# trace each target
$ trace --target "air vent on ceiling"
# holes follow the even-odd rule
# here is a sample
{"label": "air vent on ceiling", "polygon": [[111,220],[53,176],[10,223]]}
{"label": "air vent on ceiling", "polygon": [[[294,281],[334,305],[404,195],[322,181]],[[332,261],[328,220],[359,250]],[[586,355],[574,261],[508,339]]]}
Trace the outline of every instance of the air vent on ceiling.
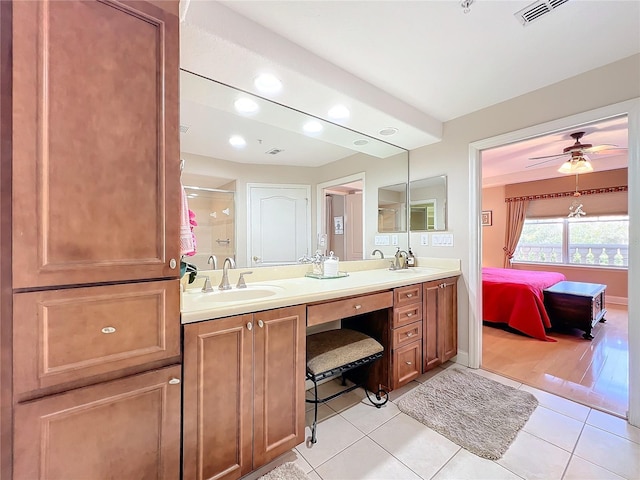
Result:
{"label": "air vent on ceiling", "polygon": [[267,153],[265,154],[275,155],[285,150],[282,149],[274,148],[270,150],[264,153]]}
{"label": "air vent on ceiling", "polygon": [[516,17],[524,26],[538,19],[544,15],[549,13],[556,8],[561,5],[568,2],[570,0],[538,0],[514,14]]}
{"label": "air vent on ceiling", "polygon": [[180,125],[179,128],[180,133],[186,133],[190,127],[185,125]]}

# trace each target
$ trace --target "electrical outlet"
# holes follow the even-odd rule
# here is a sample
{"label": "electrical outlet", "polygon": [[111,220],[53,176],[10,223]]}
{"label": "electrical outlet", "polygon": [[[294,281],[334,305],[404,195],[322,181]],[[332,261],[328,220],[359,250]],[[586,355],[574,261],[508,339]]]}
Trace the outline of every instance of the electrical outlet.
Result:
{"label": "electrical outlet", "polygon": [[428,238],[428,234],[421,234],[420,241],[420,245],[424,246],[428,246],[429,244]]}

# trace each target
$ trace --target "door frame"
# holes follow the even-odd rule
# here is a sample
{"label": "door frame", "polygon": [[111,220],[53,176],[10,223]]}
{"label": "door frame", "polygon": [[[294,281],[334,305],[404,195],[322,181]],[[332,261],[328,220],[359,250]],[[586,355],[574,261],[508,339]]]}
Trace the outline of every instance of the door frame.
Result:
{"label": "door frame", "polygon": [[[523,129],[470,143],[469,148],[469,211],[470,215],[469,230],[469,270],[468,274],[469,314],[469,367],[480,368],[482,361],[482,282],[481,278],[482,258],[482,232],[480,223],[482,203],[482,172],[481,155],[483,150],[541,135],[614,116],[627,115],[628,121],[628,185],[629,231],[630,245],[640,245],[640,97],[630,100],[544,123]],[[629,354],[629,398],[628,421],[631,425],[640,426],[640,322],[628,322]],[[640,291],[640,248],[629,248],[628,292]],[[628,299],[628,318],[640,318],[640,299],[629,294]]]}
{"label": "door frame", "polygon": [[323,231],[326,224],[326,216],[324,198],[324,191],[329,188],[358,181],[362,181],[362,229],[363,233],[362,238],[363,255],[365,255],[366,249],[366,213],[365,209],[366,203],[366,191],[365,172],[361,172],[350,175],[325,182],[316,185],[316,206],[317,210],[316,215],[316,237]]}

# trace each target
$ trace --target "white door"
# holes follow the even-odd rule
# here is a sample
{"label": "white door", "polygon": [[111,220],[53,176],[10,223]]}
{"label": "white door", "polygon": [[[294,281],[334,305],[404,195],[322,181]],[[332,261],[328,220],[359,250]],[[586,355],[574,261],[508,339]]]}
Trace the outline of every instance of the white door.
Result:
{"label": "white door", "polygon": [[253,184],[248,186],[249,205],[248,220],[248,250],[251,266],[289,264],[296,263],[302,256],[311,254],[311,226],[310,185],[275,185]]}

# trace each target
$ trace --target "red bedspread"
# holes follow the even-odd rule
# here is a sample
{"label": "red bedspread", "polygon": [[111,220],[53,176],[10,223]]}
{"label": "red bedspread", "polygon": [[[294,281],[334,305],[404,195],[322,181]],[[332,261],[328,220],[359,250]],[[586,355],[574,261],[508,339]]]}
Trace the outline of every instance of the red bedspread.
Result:
{"label": "red bedspread", "polygon": [[482,269],[483,287],[483,320],[489,322],[504,323],[521,332],[538,339],[550,341],[555,341],[546,335],[545,328],[549,328],[551,324],[543,302],[543,290],[557,283],[566,279],[562,273],[507,269],[486,267]]}

